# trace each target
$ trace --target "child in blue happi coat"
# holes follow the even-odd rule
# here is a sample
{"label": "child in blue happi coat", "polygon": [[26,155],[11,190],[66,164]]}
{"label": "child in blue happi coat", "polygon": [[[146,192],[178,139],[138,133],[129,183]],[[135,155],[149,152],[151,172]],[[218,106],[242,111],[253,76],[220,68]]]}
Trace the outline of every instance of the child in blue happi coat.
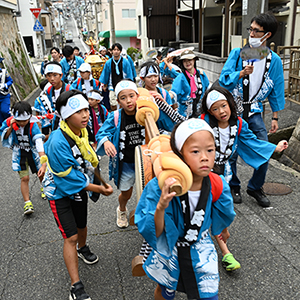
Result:
{"label": "child in blue happi coat", "polygon": [[40,87],[42,91],[39,96],[35,100],[33,109],[36,113],[36,116],[40,116],[40,123],[42,132],[45,136],[45,138],[44,142],[46,142],[48,138],[50,133],[53,116],[53,110],[52,105],[47,96],[46,91],[51,85],[48,81],[47,78],[40,83]]}
{"label": "child in blue happi coat", "polygon": [[175,197],[176,192],[170,192],[170,187],[175,181],[174,177],[166,179],[162,191],[159,187],[157,178],[152,179],[146,186],[138,203],[135,214],[135,222],[139,231],[153,249],[142,267],[150,278],[158,283],[154,295],[155,300],[174,299],[176,290],[186,293],[189,299],[199,299],[214,300],[218,299],[218,287],[219,281],[217,253],[209,233],[210,228],[213,235],[221,235],[225,243],[229,235],[226,228],[232,223],[235,216],[232,199],[229,187],[223,177],[210,172],[214,165],[215,155],[215,144],[213,131],[205,121],[192,118],[176,125],[171,135],[171,145],[173,152],[181,158],[190,168],[193,176],[193,181],[191,187],[187,193],[179,197]]}
{"label": "child in blue happi coat", "polygon": [[[128,227],[128,212],[126,206],[129,199],[131,198],[133,186],[135,181],[135,172],[134,155],[135,147],[145,143],[145,128],[137,122],[135,118],[136,114],[136,102],[139,96],[136,84],[130,80],[126,79],[121,81],[116,85],[115,92],[121,109],[110,113],[107,119],[99,130],[96,136],[97,146],[97,154],[102,155],[106,154],[110,157],[109,168],[110,181],[113,177],[116,185],[121,192],[118,199],[119,203],[117,210],[117,226],[121,228]],[[160,111],[160,115],[157,123],[158,127],[170,131],[172,130],[174,123],[163,111]]]}
{"label": "child in blue happi coat", "polygon": [[140,70],[140,74],[139,74],[141,79],[144,83],[145,87],[155,99],[159,99],[164,101],[170,105],[174,105],[174,101],[171,98],[169,92],[164,89],[157,86],[160,80],[160,70],[158,65],[153,61],[148,61],[144,63],[143,63]]}
{"label": "child in blue happi coat", "polygon": [[89,139],[90,139],[90,142],[93,142],[93,147],[97,148],[96,147],[96,140],[95,138],[98,131],[101,127],[108,116],[108,112],[105,106],[101,104],[101,102],[103,98],[99,90],[92,90],[87,94],[88,98],[90,115],[88,125],[91,132]]}
{"label": "child in blue happi coat", "polygon": [[[254,133],[248,128],[248,124],[241,118],[237,116],[234,98],[228,90],[220,86],[216,86],[208,90],[203,99],[202,108],[204,113],[199,117],[206,121],[213,128],[216,146],[216,153],[214,170],[217,174],[224,175],[225,179],[229,183],[232,175],[231,168],[229,161],[230,158],[236,151],[244,161],[255,169],[259,168],[262,164],[267,163],[273,152],[280,152],[288,147],[288,143],[284,140],[279,142],[277,146],[271,143],[258,139]],[[222,252],[223,257],[222,261],[227,271],[233,271],[241,266],[235,259],[228,249],[227,245],[217,237],[217,241]],[[231,190],[232,195],[235,192]]]}
{"label": "child in blue happi coat", "polygon": [[[40,165],[40,157],[44,155],[44,148],[43,143],[44,135],[42,134],[38,125],[36,117],[32,117],[32,110],[30,104],[25,101],[21,102],[16,102],[13,106],[11,110],[13,116],[3,121],[0,131],[2,146],[13,149],[12,160],[12,168],[14,171],[18,171],[21,182],[21,192],[24,199],[24,215],[28,215],[34,213],[34,208],[30,199],[29,186],[29,167],[32,173],[36,173],[41,182],[46,170],[46,164]],[[41,190],[43,199],[45,196],[42,189]]]}
{"label": "child in blue happi coat", "polygon": [[172,86],[170,93],[174,100],[174,101],[178,103],[178,112],[186,118],[195,117],[199,115],[201,104],[201,100],[203,96],[209,85],[209,81],[205,73],[200,69],[196,69],[196,61],[198,58],[192,50],[186,50],[181,53],[180,59],[182,71],[175,79]]}
{"label": "child in blue happi coat", "polygon": [[73,83],[72,82],[71,89],[76,89],[81,91],[86,94],[91,90],[99,90],[100,88],[100,82],[92,77],[91,72],[92,74],[91,65],[87,63],[83,63],[79,68],[78,70],[80,74],[80,78],[79,76]]}
{"label": "child in blue happi coat", "polygon": [[93,178],[94,170],[98,165],[99,162],[96,154],[90,145],[88,139],[88,133],[86,129],[89,117],[88,101],[86,95],[77,90],[73,90],[64,93],[59,97],[56,104],[56,108],[62,119],[59,129],[52,132],[45,146],[45,150],[46,156],[42,157],[43,161],[47,161],[47,170],[43,181],[44,189],[57,224],[64,239],[64,248],[63,250],[65,263],[71,279],[70,299],[75,299],[90,300],[88,294],[84,291],[84,287],[79,278],[78,267],[78,256],[87,264],[95,264],[98,260],[98,256],[91,252],[90,247],[86,244],[87,234],[87,203],[88,197],[86,191],[108,195],[112,193],[112,187],[93,184]]}

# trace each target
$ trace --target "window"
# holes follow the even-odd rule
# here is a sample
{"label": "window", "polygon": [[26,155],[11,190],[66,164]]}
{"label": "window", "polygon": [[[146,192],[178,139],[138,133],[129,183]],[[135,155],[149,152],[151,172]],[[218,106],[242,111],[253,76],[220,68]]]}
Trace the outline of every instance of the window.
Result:
{"label": "window", "polygon": [[108,17],[108,12],[109,11],[105,10],[105,18],[107,21]]}
{"label": "window", "polygon": [[136,16],[136,10],[134,9],[122,9],[122,18],[135,18]]}
{"label": "window", "polygon": [[139,14],[138,19],[138,35],[140,36],[142,33],[142,28],[141,17]]}
{"label": "window", "polygon": [[46,17],[41,17],[41,22],[42,26],[47,26]]}

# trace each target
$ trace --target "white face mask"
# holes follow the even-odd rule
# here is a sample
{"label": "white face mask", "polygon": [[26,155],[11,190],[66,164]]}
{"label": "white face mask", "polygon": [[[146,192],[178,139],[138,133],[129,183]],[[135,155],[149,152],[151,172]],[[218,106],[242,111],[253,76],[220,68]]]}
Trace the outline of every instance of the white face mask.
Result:
{"label": "white face mask", "polygon": [[249,37],[249,41],[248,39],[250,46],[251,46],[255,48],[259,47],[264,43],[266,39],[262,39],[269,33],[267,32],[263,37],[259,38],[252,38],[250,35]]}

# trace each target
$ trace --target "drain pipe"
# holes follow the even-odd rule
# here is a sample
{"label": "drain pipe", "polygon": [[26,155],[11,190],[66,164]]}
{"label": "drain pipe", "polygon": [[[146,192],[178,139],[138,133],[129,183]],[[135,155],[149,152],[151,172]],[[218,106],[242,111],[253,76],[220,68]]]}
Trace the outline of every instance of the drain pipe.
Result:
{"label": "drain pipe", "polygon": [[229,7],[229,29],[228,36],[229,34],[228,41],[228,49],[229,51],[227,52],[230,52],[230,36],[232,35],[232,31],[233,31],[231,27],[232,27],[232,21],[231,14],[233,5],[236,3],[236,0],[233,0],[232,4]]}
{"label": "drain pipe", "polygon": [[261,5],[261,14],[264,13],[265,7],[265,0],[262,0]]}

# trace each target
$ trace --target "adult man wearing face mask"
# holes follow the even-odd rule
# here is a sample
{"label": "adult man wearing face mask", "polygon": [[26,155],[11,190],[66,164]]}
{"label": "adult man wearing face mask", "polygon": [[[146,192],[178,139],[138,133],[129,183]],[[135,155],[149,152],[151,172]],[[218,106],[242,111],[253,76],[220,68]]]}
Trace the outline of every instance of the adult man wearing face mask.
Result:
{"label": "adult man wearing face mask", "polygon": [[[262,60],[251,63],[244,61],[240,58],[240,48],[235,48],[231,52],[222,70],[219,80],[220,85],[230,90],[236,99],[240,98],[243,102],[244,113],[243,118],[247,120],[249,127],[260,140],[268,140],[266,128],[262,118],[263,107],[262,103],[267,97],[273,114],[270,133],[277,132],[278,126],[278,111],[284,109],[285,102],[284,93],[284,81],[282,64],[279,56],[271,50],[267,57]],[[277,21],[273,15],[267,13],[261,14],[252,18],[250,26],[248,29],[249,35],[249,46],[255,48],[262,46],[266,46],[267,40],[276,33],[278,25]],[[255,198],[260,206],[265,207],[270,206],[270,202],[264,193],[262,187],[265,181],[268,164],[266,163],[254,172],[247,186],[247,193],[251,196]],[[236,167],[237,155],[230,160],[233,176],[230,185],[234,203],[242,203],[240,191],[240,182],[237,176]]]}

